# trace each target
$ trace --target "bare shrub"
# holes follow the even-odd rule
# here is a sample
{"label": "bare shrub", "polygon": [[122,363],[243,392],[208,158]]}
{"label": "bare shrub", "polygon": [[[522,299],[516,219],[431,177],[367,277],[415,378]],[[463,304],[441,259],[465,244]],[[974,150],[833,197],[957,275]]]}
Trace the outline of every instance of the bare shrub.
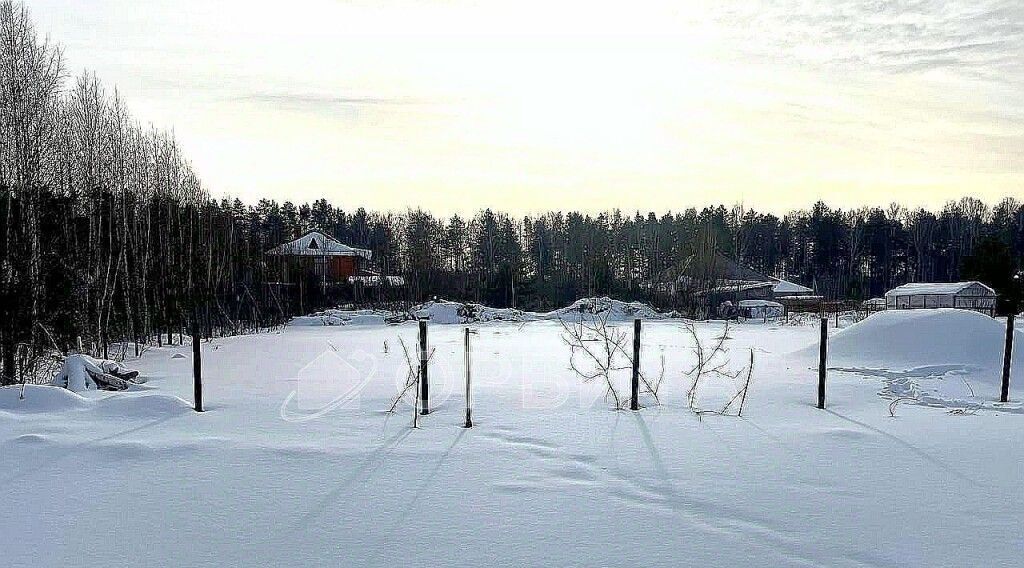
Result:
{"label": "bare shrub", "polygon": [[[419,361],[414,359],[411,355],[403,339],[399,336],[399,341],[407,366],[407,373],[405,381],[397,394],[394,398],[387,412],[394,413],[402,399],[411,391],[413,395],[413,407],[414,417],[413,426],[418,428],[419,412],[419,399],[418,388],[420,384],[421,377]],[[435,350],[431,349],[427,356],[428,363],[433,357]]]}
{"label": "bare shrub", "polygon": [[[729,349],[724,345],[729,338],[730,325],[727,321],[723,326],[722,333],[707,343],[701,339],[694,324],[688,322],[683,324],[683,328],[693,341],[696,360],[692,368],[684,372],[690,383],[687,393],[687,406],[700,417],[706,414],[741,416],[750,386],[754,364],[754,350],[750,349],[748,366],[738,369],[733,369]],[[737,386],[736,391],[722,407],[717,409],[703,408],[700,403],[699,396],[700,392],[708,383],[716,380],[725,381]]]}
{"label": "bare shrub", "polygon": [[[583,316],[573,321],[559,320],[563,328],[562,339],[571,349],[569,361],[570,367],[585,383],[598,382],[606,387],[605,398],[613,403],[616,410],[628,408],[630,400],[630,393],[621,391],[616,380],[622,372],[631,371],[633,367],[633,357],[626,345],[631,345],[631,334],[618,326],[609,325],[607,312],[603,314],[596,314],[591,318]],[[655,404],[659,404],[658,391],[664,376],[664,357],[662,357],[661,371],[657,377],[647,377],[642,370],[639,374],[640,392],[654,398]],[[623,380],[622,384],[629,384]]]}

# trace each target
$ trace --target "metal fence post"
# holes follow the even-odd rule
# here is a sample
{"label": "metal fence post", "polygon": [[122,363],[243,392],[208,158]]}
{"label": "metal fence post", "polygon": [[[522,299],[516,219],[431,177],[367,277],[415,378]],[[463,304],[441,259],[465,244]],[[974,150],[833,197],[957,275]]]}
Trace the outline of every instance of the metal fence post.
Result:
{"label": "metal fence post", "polygon": [[820,410],[825,408],[826,371],[827,351],[827,343],[828,339],[827,335],[828,321],[827,317],[821,317],[819,364],[818,397],[818,403],[817,405]]}
{"label": "metal fence post", "polygon": [[420,371],[421,390],[420,394],[421,402],[421,414],[425,415],[429,414],[429,392],[428,369],[427,336],[427,320],[421,319],[419,323]]}
{"label": "metal fence post", "polygon": [[631,387],[631,410],[639,410],[638,398],[639,394],[640,353],[641,339],[641,319],[638,318],[634,320],[633,347],[632,376]]}
{"label": "metal fence post", "polygon": [[466,402],[465,427],[470,429],[473,425],[472,418],[472,403],[471,380],[471,361],[470,338],[471,331],[468,326],[465,330],[465,369],[466,377],[465,396]]}
{"label": "metal fence post", "polygon": [[200,412],[204,412],[203,403],[202,378],[201,349],[201,342],[199,325],[198,320],[194,319],[192,338],[194,388],[195,411]]}
{"label": "metal fence post", "polygon": [[1000,402],[1008,402],[1009,383],[1011,370],[1014,333],[1014,324],[1015,316],[1011,313],[1007,318],[1007,323],[1005,339],[1001,387]]}

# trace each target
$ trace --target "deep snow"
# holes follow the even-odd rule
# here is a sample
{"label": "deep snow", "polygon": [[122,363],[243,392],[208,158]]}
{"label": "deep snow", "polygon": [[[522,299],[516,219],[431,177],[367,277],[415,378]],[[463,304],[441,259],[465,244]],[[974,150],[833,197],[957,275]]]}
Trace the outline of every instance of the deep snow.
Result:
{"label": "deep snow", "polygon": [[[155,348],[129,364],[149,379],[145,391],[76,394],[52,387],[0,390],[0,501],[4,566],[226,566],[230,565],[509,566],[535,565],[872,566],[1021,565],[1024,444],[1019,444],[1023,416],[987,407],[965,416],[939,408],[902,404],[890,418],[883,377],[858,371],[830,372],[827,411],[814,409],[817,326],[749,323],[731,326],[727,343],[736,361],[756,352],[753,384],[743,418],[695,416],[685,408],[686,382],[679,376],[693,362],[690,341],[675,320],[645,322],[643,368],[653,370],[666,358],[662,405],[637,412],[612,412],[597,386],[582,384],[567,368],[568,354],[558,321],[474,324],[474,429],[462,429],[462,325],[430,326],[432,413],[413,431],[409,406],[392,416],[384,413],[408,369],[397,337],[412,346],[417,332],[415,324],[288,328],[276,333],[219,339],[203,344],[207,413],[191,413],[191,361],[187,346]],[[859,360],[843,347],[865,321],[834,334],[834,366],[897,371],[916,361]],[[696,324],[706,340],[721,335],[721,322]],[[1024,378],[1017,380],[1010,394],[1019,401]],[[968,365],[949,354],[941,364]]]}
{"label": "deep snow", "polygon": [[[882,395],[906,402],[971,410],[983,407],[996,407],[1000,388],[1006,327],[1005,319],[995,319],[973,311],[944,309],[882,311],[837,332],[829,341],[829,367],[841,372],[877,378],[882,381]],[[1024,368],[1024,333],[1015,330],[1014,368]],[[817,345],[803,349],[803,354],[809,356],[817,353]],[[1016,406],[1003,409],[1016,411]]]}

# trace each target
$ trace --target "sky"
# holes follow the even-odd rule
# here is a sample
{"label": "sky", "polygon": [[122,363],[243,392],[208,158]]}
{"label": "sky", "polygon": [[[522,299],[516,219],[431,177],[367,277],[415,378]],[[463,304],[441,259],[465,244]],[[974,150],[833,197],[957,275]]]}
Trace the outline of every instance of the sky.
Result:
{"label": "sky", "polygon": [[40,31],[64,46],[69,72],[95,71],[108,86],[116,86],[138,118],[174,131],[206,186],[216,196],[237,196],[250,203],[264,197],[302,202],[324,197],[339,207],[396,210],[419,206],[439,213],[470,213],[486,207],[521,213],[568,209],[666,211],[719,203],[782,213],[821,200],[842,208],[893,203],[934,208],[967,194],[993,203],[1006,196],[1024,197],[1024,1],[832,0],[563,2],[558,0],[505,2],[296,0],[284,3],[202,0],[26,0]]}

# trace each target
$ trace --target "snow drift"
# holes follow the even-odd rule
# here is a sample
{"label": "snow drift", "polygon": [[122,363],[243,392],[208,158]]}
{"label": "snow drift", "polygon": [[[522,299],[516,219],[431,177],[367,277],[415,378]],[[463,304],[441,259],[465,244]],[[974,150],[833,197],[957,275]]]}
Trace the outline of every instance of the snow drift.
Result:
{"label": "snow drift", "polygon": [[647,319],[663,319],[670,316],[659,312],[649,305],[641,302],[626,302],[607,297],[582,298],[569,306],[545,313],[530,312],[511,308],[495,308],[473,303],[463,303],[447,301],[433,301],[414,308],[410,311],[415,317],[428,317],[433,323],[446,324],[456,324],[500,321],[513,322],[523,322],[545,320],[576,320],[589,317],[606,317],[610,321],[631,321],[636,318]]}
{"label": "snow drift", "polygon": [[567,307],[544,314],[545,319],[553,319],[574,320],[589,316],[602,317],[607,316],[608,321],[630,321],[637,318],[644,319],[664,319],[670,316],[659,312],[649,305],[641,302],[626,302],[606,297],[580,299]]}
{"label": "snow drift", "polygon": [[68,389],[51,386],[33,385],[25,385],[24,398],[22,398],[22,388],[18,386],[0,388],[0,411],[15,412],[40,413],[61,412],[85,408],[90,400]]}
{"label": "snow drift", "polygon": [[443,324],[456,324],[501,321],[514,322],[534,321],[539,318],[537,314],[512,308],[494,308],[476,303],[465,303],[440,300],[425,303],[411,309],[410,314],[415,318],[427,317],[432,323]]}
{"label": "snow drift", "polygon": [[[1019,403],[1000,405],[993,402],[999,394],[1005,337],[1005,320],[997,320],[976,312],[949,308],[938,309],[894,310],[880,312],[835,333],[829,340],[828,367],[833,371],[880,381],[882,397],[916,404],[974,412],[981,409],[994,409],[1017,412],[1021,410]],[[1024,366],[1024,350],[1017,348],[1012,361],[1016,376]],[[817,357],[818,347],[816,343],[795,353],[811,359]],[[1024,336],[1019,330],[1015,332],[1015,342],[1020,346]]]}
{"label": "snow drift", "polygon": [[358,325],[384,325],[388,323],[396,323],[407,319],[400,314],[384,310],[363,309],[359,310],[330,309],[307,316],[296,317],[291,320],[290,325],[297,326],[335,326]]}
{"label": "snow drift", "polygon": [[[889,368],[909,368],[931,365],[957,365],[979,369],[1001,369],[1005,336],[1005,323],[976,312],[956,309],[922,309],[918,310],[892,310],[879,312],[836,333],[829,341],[829,365],[878,366]],[[1022,349],[1016,349],[1014,359],[1016,368],[1023,364]],[[1024,335],[1016,331],[1015,342],[1020,345]],[[816,345],[803,351],[816,353]],[[993,375],[993,380],[998,380],[998,375]]]}
{"label": "snow drift", "polygon": [[649,305],[641,302],[626,302],[607,297],[582,298],[569,306],[545,313],[530,312],[513,308],[496,308],[477,303],[468,303],[443,300],[430,301],[413,307],[407,312],[392,312],[384,310],[346,310],[334,309],[294,318],[289,324],[295,326],[331,326],[396,324],[421,318],[429,319],[433,324],[459,324],[493,322],[526,322],[542,320],[574,320],[591,317],[606,317],[610,321],[630,321],[636,318],[647,319],[664,319],[672,316],[659,312]]}
{"label": "snow drift", "polygon": [[25,385],[24,397],[20,386],[0,388],[0,412],[18,413],[53,413],[77,411],[93,411],[111,418],[137,418],[158,417],[192,412],[192,404],[178,397],[150,392],[97,395],[102,398],[86,397],[61,387],[40,385]]}

